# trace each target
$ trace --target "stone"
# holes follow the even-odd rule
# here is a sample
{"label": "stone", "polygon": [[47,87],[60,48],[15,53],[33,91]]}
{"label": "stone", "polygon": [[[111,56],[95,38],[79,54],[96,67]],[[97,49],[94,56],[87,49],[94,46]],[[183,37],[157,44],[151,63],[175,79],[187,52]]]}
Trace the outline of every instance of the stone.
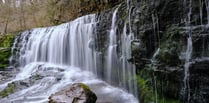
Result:
{"label": "stone", "polygon": [[82,83],[76,83],[70,86],[68,86],[64,89],[55,93],[56,94],[52,94],[49,98],[49,103],[96,103],[97,97],[89,88],[89,87]]}
{"label": "stone", "polygon": [[195,59],[191,64],[189,68],[190,72],[189,82],[190,84],[190,94],[191,96],[190,103],[208,103],[209,101],[208,96],[209,98],[209,82],[208,84],[209,78],[209,60],[207,59]]}

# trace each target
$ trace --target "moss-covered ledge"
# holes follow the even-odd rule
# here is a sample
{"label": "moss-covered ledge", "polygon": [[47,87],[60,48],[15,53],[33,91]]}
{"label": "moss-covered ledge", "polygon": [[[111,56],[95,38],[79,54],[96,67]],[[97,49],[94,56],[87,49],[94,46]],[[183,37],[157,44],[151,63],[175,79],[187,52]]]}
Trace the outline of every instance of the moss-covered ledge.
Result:
{"label": "moss-covered ledge", "polygon": [[13,93],[15,88],[15,84],[13,83],[9,83],[11,84],[8,84],[6,88],[2,91],[0,93],[0,97],[5,97]]}
{"label": "moss-covered ledge", "polygon": [[168,80],[170,74],[173,74],[171,73],[166,73],[154,71],[150,69],[144,69],[140,71],[137,77],[137,82],[140,93],[139,94],[140,102],[143,103],[181,103],[181,101],[178,96],[178,90],[181,90],[181,88],[178,88],[178,84],[175,82],[174,81],[176,80]]}
{"label": "moss-covered ledge", "polygon": [[12,43],[14,38],[14,34],[1,34],[0,37],[0,70],[5,70],[5,68],[9,66],[9,59],[11,55],[11,51]]}

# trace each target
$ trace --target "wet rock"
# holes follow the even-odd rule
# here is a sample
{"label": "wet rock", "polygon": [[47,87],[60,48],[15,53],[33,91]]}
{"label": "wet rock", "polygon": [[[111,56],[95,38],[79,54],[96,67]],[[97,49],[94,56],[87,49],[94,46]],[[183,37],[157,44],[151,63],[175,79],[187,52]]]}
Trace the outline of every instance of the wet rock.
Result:
{"label": "wet rock", "polygon": [[201,60],[196,60],[191,64],[189,69],[190,71],[190,77],[189,81],[190,85],[191,98],[190,102],[193,103],[209,103],[209,82],[208,84],[209,78],[209,59],[199,59]]}
{"label": "wet rock", "polygon": [[9,83],[5,89],[0,92],[0,98],[5,97],[13,93],[14,92],[15,84],[13,83]]}
{"label": "wet rock", "polygon": [[14,77],[16,73],[16,71],[10,70],[12,71],[8,70],[10,71],[0,71],[0,84],[2,84],[12,79],[12,77]]}
{"label": "wet rock", "polygon": [[89,87],[84,84],[80,83],[77,83],[73,84],[73,85],[66,88],[60,91],[55,93],[56,94],[52,94],[49,98],[50,99],[49,103],[96,103],[97,97],[89,88]]}
{"label": "wet rock", "polygon": [[165,63],[166,65],[173,66],[178,66],[180,64],[180,60],[178,54],[179,49],[178,46],[179,45],[178,42],[172,41],[166,41],[165,43],[160,46],[160,48],[159,52],[156,57],[161,63]]}

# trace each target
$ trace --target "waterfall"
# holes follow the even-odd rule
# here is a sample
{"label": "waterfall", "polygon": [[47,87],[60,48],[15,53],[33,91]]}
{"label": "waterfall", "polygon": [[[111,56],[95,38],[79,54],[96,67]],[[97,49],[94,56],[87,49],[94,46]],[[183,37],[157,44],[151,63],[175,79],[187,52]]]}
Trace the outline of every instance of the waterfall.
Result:
{"label": "waterfall", "polygon": [[204,0],[205,2],[207,14],[207,18],[208,22],[207,25],[209,25],[209,1],[208,0]]}
{"label": "waterfall", "polygon": [[152,22],[153,26],[154,38],[155,42],[154,40],[155,46],[156,47],[160,46],[160,41],[159,28],[159,23],[158,16],[156,14],[152,14],[152,20],[153,24]]}
{"label": "waterfall", "polygon": [[[134,64],[129,63],[131,62],[126,61],[131,58],[132,42],[135,38],[134,37],[134,33],[132,31],[131,19],[131,15],[132,11],[130,10],[134,7],[131,7],[132,0],[131,2],[131,0],[127,0],[126,3],[127,4],[128,18],[129,33],[127,33],[127,26],[126,26],[127,24],[124,25],[123,32],[121,37],[122,45],[121,44],[122,51],[121,49],[122,53],[120,54],[122,54],[120,58],[121,59],[120,64],[121,66],[122,64],[122,87],[127,88],[130,92],[136,96],[138,95],[137,85],[136,78],[137,80],[136,73],[136,68]],[[128,77],[130,78],[127,78]],[[129,85],[126,85],[127,84]]]}
{"label": "waterfall", "polygon": [[203,24],[203,13],[202,8],[203,10],[203,4],[201,0],[199,0],[200,6],[199,10],[200,8],[200,15],[199,13],[200,17],[200,22],[202,26]]}
{"label": "waterfall", "polygon": [[[122,46],[121,48],[122,54],[120,58],[120,63],[122,67],[122,81],[121,79],[122,83],[122,87],[127,88],[128,88],[129,91],[135,95],[139,94],[137,92],[136,77],[135,71],[136,71],[135,65],[132,64],[127,61],[127,60],[131,58],[131,44],[133,40],[132,40],[131,36],[132,36],[131,34],[127,34],[127,28],[125,24],[123,31],[123,33],[121,37],[122,42]],[[129,77],[131,78],[126,78]]]}
{"label": "waterfall", "polygon": [[188,37],[187,42],[186,58],[186,59],[184,67],[185,68],[184,73],[184,92],[185,98],[187,98],[186,102],[187,100],[188,102],[189,103],[190,97],[190,87],[189,78],[190,74],[189,71],[190,61],[193,47],[192,49],[192,38],[190,37]]}
{"label": "waterfall", "polygon": [[185,101],[183,102],[189,103],[190,99],[190,86],[189,79],[190,75],[189,70],[190,62],[191,62],[190,60],[192,56],[193,47],[192,42],[192,36],[191,21],[192,5],[192,0],[190,0],[189,3],[189,10],[187,16],[188,20],[186,20],[186,26],[188,26],[189,27],[188,32],[187,44],[187,48],[185,54],[185,59],[184,70],[185,68],[184,73],[184,81],[183,79],[184,83],[184,97]]}
{"label": "waterfall", "polygon": [[[19,72],[15,78],[11,81],[7,83],[22,81],[33,78],[38,77],[36,76],[43,78],[34,82],[36,84],[30,83],[31,86],[27,88],[14,93],[7,98],[3,98],[0,102],[8,103],[9,102],[22,103],[26,103],[30,102],[35,103],[39,103],[46,102],[51,94],[61,89],[66,85],[78,82],[83,82],[90,86],[90,88],[98,95],[98,100],[103,102],[124,103],[137,103],[138,101],[131,93],[137,96],[135,69],[132,64],[128,63],[127,59],[131,58],[130,57],[130,53],[131,41],[130,35],[126,36],[126,27],[124,27],[124,32],[122,38],[122,50],[123,52],[121,57],[122,62],[120,64],[118,56],[119,55],[116,50],[117,45],[116,32],[117,27],[116,20],[117,8],[113,14],[111,29],[109,36],[109,47],[105,56],[106,58],[107,66],[104,70],[100,68],[103,63],[105,66],[105,62],[103,62],[101,52],[95,50],[96,40],[96,26],[99,22],[94,14],[81,17],[71,22],[62,24],[57,26],[50,27],[44,28],[37,28],[23,32],[18,36],[16,38],[12,48],[12,52],[13,54],[10,59],[11,63],[17,62]],[[119,83],[116,85],[125,89],[123,89],[112,86],[103,81],[104,79],[109,83]],[[101,72],[105,74],[101,77]],[[103,80],[97,79],[100,77]],[[108,100],[104,98],[109,98]],[[118,60],[118,64],[116,63]]]}
{"label": "waterfall", "polygon": [[[107,52],[106,65],[106,79],[109,83],[113,82],[115,83],[119,83],[119,87],[120,86],[127,89],[130,92],[137,96],[138,92],[137,94],[136,76],[136,70],[134,65],[128,62],[128,58],[129,60],[131,57],[131,44],[133,40],[133,34],[131,33],[127,33],[127,28],[125,23],[123,30],[123,31],[121,35],[121,43],[123,44],[119,45],[117,43],[117,31],[116,33],[117,28],[116,21],[118,9],[117,7],[114,12],[113,12],[111,28],[109,35],[109,44]],[[120,55],[117,51],[118,46],[121,46],[118,48],[121,48],[121,53]]]}
{"label": "waterfall", "polygon": [[[17,39],[15,39],[13,45],[11,49],[11,54],[16,54],[14,52],[16,45],[14,44],[17,44]],[[9,58],[9,62],[11,66],[13,63],[13,59],[16,58],[15,55],[13,55]]]}
{"label": "waterfall", "polygon": [[111,70],[117,69],[117,64],[118,66],[117,59],[118,61],[117,54],[117,50],[116,52],[117,47],[117,43],[116,28],[117,30],[116,23],[116,19],[118,8],[114,11],[112,18],[112,20],[111,29],[109,35],[109,44],[107,54],[107,60],[106,58],[107,65],[107,69],[106,67],[107,71],[107,77],[106,77],[108,82],[111,82],[113,78],[112,76],[116,75],[117,78],[117,74],[116,74]]}
{"label": "waterfall", "polygon": [[96,67],[95,68],[95,63],[94,56],[96,56],[96,52],[93,52],[90,46],[92,46],[93,38],[93,34],[95,27],[96,22],[95,19],[95,15],[89,15],[91,16],[87,16],[84,18],[80,18],[72,22],[60,25],[61,26],[57,26],[46,28],[39,28],[28,31],[23,32],[19,38],[18,38],[20,42],[18,44],[19,47],[21,47],[19,53],[20,56],[17,61],[19,61],[20,66],[24,67],[25,65],[30,63],[33,62],[47,62],[57,64],[74,66],[84,68],[87,70],[94,71]]}

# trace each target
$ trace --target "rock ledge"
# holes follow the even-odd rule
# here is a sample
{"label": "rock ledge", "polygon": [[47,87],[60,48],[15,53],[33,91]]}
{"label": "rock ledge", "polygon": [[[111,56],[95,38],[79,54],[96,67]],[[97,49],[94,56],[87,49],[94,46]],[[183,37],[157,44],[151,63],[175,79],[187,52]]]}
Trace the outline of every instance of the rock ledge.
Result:
{"label": "rock ledge", "polygon": [[89,87],[82,83],[76,83],[70,86],[68,86],[64,89],[55,93],[56,94],[52,94],[49,98],[49,103],[96,103],[97,97],[89,88]]}

